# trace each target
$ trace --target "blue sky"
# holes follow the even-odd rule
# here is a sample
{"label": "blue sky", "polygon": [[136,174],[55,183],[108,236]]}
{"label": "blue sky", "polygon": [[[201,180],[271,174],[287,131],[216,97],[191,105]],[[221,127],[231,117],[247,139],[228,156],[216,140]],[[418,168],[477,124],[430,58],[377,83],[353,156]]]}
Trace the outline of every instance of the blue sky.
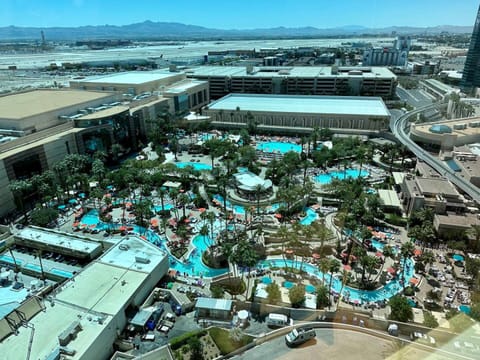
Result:
{"label": "blue sky", "polygon": [[175,22],[221,29],[240,29],[265,28],[281,26],[290,27],[312,26],[320,28],[326,28],[347,25],[359,25],[378,28],[392,25],[405,26],[464,25],[473,25],[479,4],[479,0],[255,0],[99,0],[0,0],[0,26],[36,26],[40,27],[61,26],[101,25],[105,24],[120,25],[142,22],[146,20],[157,21]]}

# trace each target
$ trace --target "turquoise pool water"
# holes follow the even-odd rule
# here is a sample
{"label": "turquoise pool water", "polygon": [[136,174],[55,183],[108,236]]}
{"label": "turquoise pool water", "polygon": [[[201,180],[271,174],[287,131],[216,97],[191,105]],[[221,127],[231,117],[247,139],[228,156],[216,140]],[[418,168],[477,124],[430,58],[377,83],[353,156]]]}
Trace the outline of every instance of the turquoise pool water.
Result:
{"label": "turquoise pool water", "polygon": [[199,171],[212,170],[212,169],[211,165],[201,163],[187,162],[176,162],[175,165],[179,168],[184,168],[188,166],[192,166],[194,169]]}
{"label": "turquoise pool water", "polygon": [[300,220],[300,224],[303,225],[309,225],[318,219],[318,215],[313,209],[309,208],[307,208],[306,211],[306,216],[302,219]]}
{"label": "turquoise pool water", "polygon": [[266,276],[262,278],[262,283],[268,285],[272,283],[273,282],[271,278],[267,276]]}
{"label": "turquoise pool water", "polygon": [[466,260],[463,258],[465,257],[459,254],[455,254],[452,256],[453,260],[458,261],[462,261]]}
{"label": "turquoise pool water", "polygon": [[305,288],[306,292],[310,293],[314,293],[316,289],[315,286],[309,284],[305,286]]}
{"label": "turquoise pool water", "polygon": [[348,178],[353,178],[355,179],[359,177],[365,177],[369,175],[368,171],[362,170],[361,172],[357,169],[348,169],[344,172],[345,171],[338,171],[330,172],[318,175],[314,177],[314,180],[319,183],[323,185],[328,184],[332,181],[333,178],[341,179],[342,180]]}
{"label": "turquoise pool water", "polygon": [[28,263],[24,265],[24,268],[40,273],[41,273],[41,269],[40,266],[39,266],[32,264]]}
{"label": "turquoise pool water", "polygon": [[[195,247],[189,254],[184,263],[169,254],[170,268],[189,275],[190,276],[195,276],[214,277],[226,273],[229,269],[213,269],[206,266],[202,260],[202,253],[213,244],[213,240],[207,236],[198,235],[193,238],[192,242]],[[351,301],[368,301],[370,302],[387,300],[391,297],[402,291],[402,287],[400,283],[400,275],[397,278],[389,282],[382,288],[377,290],[369,291],[354,289],[347,286],[343,286],[342,296],[348,296]],[[315,276],[320,279],[323,279],[323,275],[315,265],[304,263],[302,266],[300,261],[277,259],[271,259],[261,262],[261,267],[265,268],[272,267],[284,268],[285,266],[300,269],[300,267],[309,274]],[[165,243],[166,241],[153,231],[136,226],[134,226],[134,231],[145,236],[147,240],[168,253]],[[404,280],[407,284],[413,275],[413,261],[407,258],[407,265],[404,277]],[[332,290],[339,293],[343,283],[337,277],[333,276],[332,283]],[[32,264],[27,264],[26,267],[39,272],[39,267]],[[331,276],[328,272],[325,276],[325,282],[329,285]],[[293,283],[286,281],[283,285],[284,287],[293,286]]]}
{"label": "turquoise pool water", "polygon": [[258,144],[257,144],[256,148],[257,150],[270,153],[277,152],[284,154],[290,151],[294,151],[300,153],[302,149],[301,145],[285,142],[263,142]]}
{"label": "turquoise pool water", "polygon": [[[349,297],[350,301],[356,301],[360,302],[364,301],[371,302],[387,300],[403,290],[399,277],[386,284],[383,288],[371,291],[354,289],[347,286],[343,286],[342,296]],[[277,259],[269,259],[266,266],[284,268],[285,266],[300,269],[301,263],[300,261]],[[323,279],[323,273],[320,271],[312,264],[304,263],[301,269],[312,275],[313,275],[320,279]],[[411,259],[407,259],[407,266],[405,273],[405,282],[409,282],[410,278],[413,277],[413,262]],[[338,294],[342,288],[342,284],[340,279],[334,276],[333,275],[332,284],[332,290]],[[330,283],[331,273],[325,273],[325,279],[326,285]]]}
{"label": "turquoise pool water", "polygon": [[164,204],[163,209],[161,205],[155,205],[153,208],[155,212],[158,212],[164,210],[169,210],[173,208],[173,205],[171,204]]}
{"label": "turquoise pool water", "polygon": [[82,217],[81,222],[83,224],[85,224],[89,226],[92,225],[96,225],[100,222],[99,218],[99,214],[98,210],[92,209],[86,214]]}
{"label": "turquoise pool water", "polygon": [[284,281],[282,285],[284,287],[287,289],[291,289],[294,285],[292,282],[288,281]]}
{"label": "turquoise pool water", "polygon": [[[9,256],[5,255],[0,255],[0,261],[2,261],[11,264],[15,264],[13,258]],[[15,259],[15,261],[17,265],[20,265],[24,262],[20,259]]]}
{"label": "turquoise pool water", "polygon": [[461,305],[458,307],[459,311],[460,311],[466,314],[466,315],[470,315],[471,311],[471,307],[467,305]]}
{"label": "turquoise pool water", "polygon": [[55,275],[63,277],[68,279],[73,277],[73,274],[71,272],[58,269],[53,268],[48,272]]}
{"label": "turquoise pool water", "polygon": [[202,253],[209,247],[213,245],[213,241],[207,236],[197,235],[192,242],[195,247],[195,249],[191,251],[188,257],[184,263],[181,262],[172,256],[170,256],[170,268],[178,271],[181,273],[186,273],[192,276],[198,276],[213,277],[227,272],[227,269],[213,269],[208,267],[203,263],[202,258]]}

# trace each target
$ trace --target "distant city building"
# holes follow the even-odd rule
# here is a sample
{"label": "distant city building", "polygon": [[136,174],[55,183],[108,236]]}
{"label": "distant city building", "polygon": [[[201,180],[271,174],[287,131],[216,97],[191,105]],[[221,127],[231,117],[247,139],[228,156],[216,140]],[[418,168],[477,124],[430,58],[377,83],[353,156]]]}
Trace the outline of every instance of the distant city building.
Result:
{"label": "distant city building", "polygon": [[440,63],[438,62],[432,62],[427,60],[422,62],[418,61],[408,63],[408,66],[411,71],[412,75],[431,75],[436,74],[439,70]]}
{"label": "distant city building", "polygon": [[338,67],[306,66],[260,67],[248,66],[244,67],[226,66],[199,66],[185,70],[189,78],[208,81],[211,99],[217,99],[231,93],[270,94],[303,95],[348,95],[379,96],[388,99],[394,96],[397,83],[397,77],[385,67]]}
{"label": "distant city building", "polygon": [[472,89],[480,86],[480,68],[479,64],[480,60],[480,6],[479,8],[475,23],[465,64],[461,83],[461,87],[466,91],[470,91]]}
{"label": "distant city building", "polygon": [[440,81],[433,79],[424,79],[419,82],[419,88],[424,90],[428,93],[433,96],[438,100],[442,100],[451,94],[459,94],[460,90],[458,89],[443,83]]}
{"label": "distant city building", "polygon": [[387,47],[373,47],[365,51],[363,57],[362,64],[365,66],[407,66],[408,54],[410,49],[411,43],[410,37],[404,36],[399,36],[394,42],[393,46]]}

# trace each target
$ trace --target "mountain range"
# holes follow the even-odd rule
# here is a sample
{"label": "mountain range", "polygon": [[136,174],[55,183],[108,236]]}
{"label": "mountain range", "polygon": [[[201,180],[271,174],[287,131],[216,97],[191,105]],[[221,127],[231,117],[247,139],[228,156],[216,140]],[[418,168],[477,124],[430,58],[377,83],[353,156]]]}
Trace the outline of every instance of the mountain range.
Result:
{"label": "mountain range", "polygon": [[295,28],[278,27],[261,29],[235,30],[216,29],[193,25],[188,25],[180,23],[160,22],[145,21],[140,23],[119,26],[109,25],[70,27],[20,27],[14,26],[0,27],[0,41],[25,40],[40,40],[42,30],[47,41],[57,41],[62,40],[67,41],[99,39],[175,40],[206,39],[223,39],[269,38],[349,36],[370,35],[389,35],[393,32],[406,35],[411,34],[438,34],[444,32],[459,34],[472,32],[472,26],[455,26],[447,25],[431,27],[409,27],[395,26],[383,28],[370,28],[354,25],[331,28],[301,27]]}

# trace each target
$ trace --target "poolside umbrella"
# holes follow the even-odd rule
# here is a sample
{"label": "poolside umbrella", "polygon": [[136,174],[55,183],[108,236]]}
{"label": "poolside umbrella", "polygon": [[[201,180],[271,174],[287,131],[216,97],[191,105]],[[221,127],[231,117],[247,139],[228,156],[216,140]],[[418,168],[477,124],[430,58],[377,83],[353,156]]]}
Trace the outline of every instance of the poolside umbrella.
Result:
{"label": "poolside umbrella", "polygon": [[125,226],[120,226],[119,229],[121,231],[126,231],[127,229],[127,227]]}
{"label": "poolside umbrella", "polygon": [[92,224],[88,226],[90,227],[89,228],[93,229],[94,228],[96,227],[96,224]]}
{"label": "poolside umbrella", "polygon": [[206,211],[206,208],[199,208],[198,211],[202,213]]}
{"label": "poolside umbrella", "polygon": [[81,224],[77,221],[73,223],[72,226],[73,227],[77,227]]}
{"label": "poolside umbrella", "polygon": [[320,254],[316,253],[313,253],[312,256],[312,258],[316,259],[320,259],[321,255],[320,257]]}
{"label": "poolside umbrella", "polygon": [[83,223],[82,222],[81,227],[83,229],[87,227],[87,224]]}
{"label": "poolside umbrella", "polygon": [[156,218],[152,218],[150,221],[151,225],[155,227],[159,226],[158,225],[158,220]]}
{"label": "poolside umbrella", "polygon": [[415,249],[413,252],[414,256],[420,256],[422,253],[423,252],[419,249]]}
{"label": "poolside umbrella", "polygon": [[284,251],[286,252],[284,253],[289,254],[293,254],[294,251],[292,249],[288,249]]}
{"label": "poolside umbrella", "polygon": [[275,218],[280,219],[282,218],[282,215],[279,213],[275,213],[274,216]]}
{"label": "poolside umbrella", "polygon": [[351,266],[347,264],[343,266],[345,270],[350,271],[351,271]]}
{"label": "poolside umbrella", "polygon": [[383,253],[378,251],[379,252],[376,252],[375,256],[380,258],[381,257],[383,256]]}
{"label": "poolside umbrella", "polygon": [[86,194],[84,193],[79,193],[78,196],[82,198],[85,198],[86,196]]}
{"label": "poolside umbrella", "polygon": [[418,285],[419,281],[419,279],[412,277],[409,281],[410,283],[414,285]]}
{"label": "poolside umbrella", "polygon": [[77,200],[72,198],[72,200],[71,198],[68,202],[71,204],[77,204]]}
{"label": "poolside umbrella", "polygon": [[395,275],[396,271],[393,267],[389,267],[388,269],[387,267],[387,272],[388,272],[393,275],[394,273]]}

